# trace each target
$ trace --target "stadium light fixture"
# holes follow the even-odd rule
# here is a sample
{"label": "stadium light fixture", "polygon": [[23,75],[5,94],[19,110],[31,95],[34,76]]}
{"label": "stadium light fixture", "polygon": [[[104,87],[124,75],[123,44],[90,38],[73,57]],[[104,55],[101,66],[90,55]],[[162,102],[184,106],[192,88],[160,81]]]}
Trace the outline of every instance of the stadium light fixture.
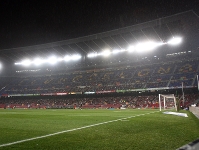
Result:
{"label": "stadium light fixture", "polygon": [[81,55],[76,54],[71,56],[71,60],[79,60],[81,57]]}
{"label": "stadium light fixture", "polygon": [[64,61],[70,61],[71,60],[71,56],[67,55],[64,57]]}
{"label": "stadium light fixture", "polygon": [[33,65],[34,64],[37,66],[41,65],[44,61],[43,60],[39,58],[35,58],[33,61]]}
{"label": "stadium light fixture", "polygon": [[149,42],[138,43],[138,44],[134,46],[135,45],[130,45],[127,49],[123,49],[119,50],[117,49],[110,51],[111,50],[106,50],[100,53],[90,53],[86,56],[90,58],[93,57],[102,56],[100,55],[105,56],[109,56],[111,54],[116,54],[127,51],[130,52],[135,52],[133,51],[141,52],[145,52],[149,50],[152,50],[159,46],[166,44],[167,43],[160,43],[152,41],[147,41]]}
{"label": "stadium light fixture", "polygon": [[121,50],[116,49],[112,51],[113,54],[117,54],[121,52]]}
{"label": "stadium light fixture", "polygon": [[160,45],[162,44],[154,42],[153,41],[149,41],[149,42],[138,43],[135,47],[136,51],[139,52],[144,52],[149,51],[154,49]]}
{"label": "stadium light fixture", "polygon": [[180,37],[174,37],[167,42],[167,43],[171,45],[177,45],[181,43],[182,42],[182,38]]}
{"label": "stadium light fixture", "polygon": [[121,53],[127,51],[124,49],[119,49],[121,50],[117,49],[115,49],[110,53],[115,54]]}
{"label": "stadium light fixture", "polygon": [[23,66],[29,66],[31,63],[32,62],[28,59],[23,60],[21,63]]}
{"label": "stadium light fixture", "polygon": [[48,58],[47,62],[53,65],[54,64],[56,64],[58,60],[57,60],[56,56],[52,56]]}
{"label": "stadium light fixture", "polygon": [[20,64],[22,63],[19,62],[15,63],[15,65],[22,65]]}
{"label": "stadium light fixture", "polygon": [[132,45],[128,47],[127,51],[130,52],[134,52],[135,50],[135,46],[132,46]]}
{"label": "stadium light fixture", "polygon": [[105,50],[101,53],[100,54],[100,55],[105,56],[105,57],[110,55],[111,53],[111,51],[109,50]]}
{"label": "stadium light fixture", "polygon": [[90,53],[86,56],[90,58],[98,56],[98,53],[94,52],[96,53]]}
{"label": "stadium light fixture", "polygon": [[67,55],[63,58],[64,57],[58,57],[53,55],[53,56],[46,58],[48,59],[36,58],[32,60],[28,59],[26,59],[20,62],[16,62],[15,65],[19,65],[28,66],[32,64],[36,65],[37,66],[41,65],[42,64],[47,63],[52,64],[52,65],[62,61],[65,61],[78,60],[82,57],[80,54],[76,54],[72,55]]}

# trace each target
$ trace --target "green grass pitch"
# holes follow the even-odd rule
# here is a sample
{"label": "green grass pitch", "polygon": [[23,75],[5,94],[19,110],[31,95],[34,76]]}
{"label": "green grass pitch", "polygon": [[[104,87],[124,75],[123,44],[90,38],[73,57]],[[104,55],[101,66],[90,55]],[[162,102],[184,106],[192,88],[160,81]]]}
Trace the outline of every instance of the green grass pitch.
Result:
{"label": "green grass pitch", "polygon": [[[174,150],[198,138],[199,138],[199,121],[193,114],[188,111],[181,111],[188,114],[188,118],[171,115],[167,115],[154,109],[147,109],[143,110],[135,109],[118,110],[82,109],[84,110],[50,109],[43,110],[35,109],[20,109],[0,109],[0,150],[8,150],[12,149],[19,150],[46,150],[50,149],[55,150],[99,150],[153,150]],[[15,143],[17,141],[21,142]]]}

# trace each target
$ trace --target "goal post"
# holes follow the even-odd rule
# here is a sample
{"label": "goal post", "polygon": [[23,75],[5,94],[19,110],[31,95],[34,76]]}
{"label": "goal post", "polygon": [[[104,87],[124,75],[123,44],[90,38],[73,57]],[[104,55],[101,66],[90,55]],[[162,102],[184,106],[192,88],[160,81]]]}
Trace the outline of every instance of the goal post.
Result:
{"label": "goal post", "polygon": [[173,99],[174,106],[177,112],[177,110],[176,99],[174,95],[175,94],[159,94],[159,108],[161,112],[162,110],[162,97],[163,99],[163,108],[165,111],[167,104],[166,105],[167,99]]}

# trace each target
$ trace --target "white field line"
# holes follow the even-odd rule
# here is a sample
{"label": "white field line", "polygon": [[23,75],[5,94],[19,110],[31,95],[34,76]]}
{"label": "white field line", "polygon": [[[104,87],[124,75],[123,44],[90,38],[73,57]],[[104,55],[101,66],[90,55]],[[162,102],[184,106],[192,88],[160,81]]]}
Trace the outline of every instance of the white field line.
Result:
{"label": "white field line", "polygon": [[25,142],[34,140],[48,137],[60,134],[74,131],[83,129],[92,127],[100,125],[109,123],[113,122],[122,121],[126,119],[128,119],[139,116],[147,114],[155,113],[155,112],[159,112],[160,111],[156,111],[154,112],[142,114],[128,117],[123,118],[109,121],[104,122],[90,125],[77,128],[66,130],[50,134],[45,135],[32,138],[22,140],[14,142],[4,144],[0,145],[0,147],[4,147],[16,144]]}

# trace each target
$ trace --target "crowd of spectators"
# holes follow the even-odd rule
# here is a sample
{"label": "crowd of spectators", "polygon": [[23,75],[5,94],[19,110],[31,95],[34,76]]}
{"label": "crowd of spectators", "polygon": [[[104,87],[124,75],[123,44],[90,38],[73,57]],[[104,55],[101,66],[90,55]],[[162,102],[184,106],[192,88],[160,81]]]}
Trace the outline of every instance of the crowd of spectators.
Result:
{"label": "crowd of spectators", "polygon": [[0,95],[5,94],[40,94],[44,93],[81,92],[91,92],[113,90],[120,90],[139,89],[148,88],[177,87],[181,87],[183,82],[184,86],[192,87],[197,86],[196,80],[196,76],[199,71],[199,66],[197,61],[177,62],[167,64],[163,63],[150,65],[138,66],[127,66],[102,69],[95,69],[83,71],[75,71],[62,74],[46,75],[29,76],[13,77],[0,77]]}
{"label": "crowd of spectators", "polygon": [[[17,97],[11,98],[1,98],[0,101],[0,108],[11,108],[9,109],[19,108],[34,109],[32,108],[39,109],[43,109],[54,108],[59,109],[64,108],[73,109],[81,107],[82,108],[98,109],[101,108],[113,108],[120,109],[121,107],[128,108],[158,108],[159,106],[159,96],[157,95],[151,95],[149,96],[119,96],[88,98],[65,98],[61,97],[57,98],[52,97],[50,98],[41,97],[37,98],[15,98]],[[184,106],[188,106],[198,98],[198,94],[188,94],[184,96],[185,103],[184,101]],[[174,107],[174,101],[168,99],[167,107]],[[181,105],[183,105],[182,100],[181,98]],[[162,101],[162,106],[163,104],[163,99]]]}

